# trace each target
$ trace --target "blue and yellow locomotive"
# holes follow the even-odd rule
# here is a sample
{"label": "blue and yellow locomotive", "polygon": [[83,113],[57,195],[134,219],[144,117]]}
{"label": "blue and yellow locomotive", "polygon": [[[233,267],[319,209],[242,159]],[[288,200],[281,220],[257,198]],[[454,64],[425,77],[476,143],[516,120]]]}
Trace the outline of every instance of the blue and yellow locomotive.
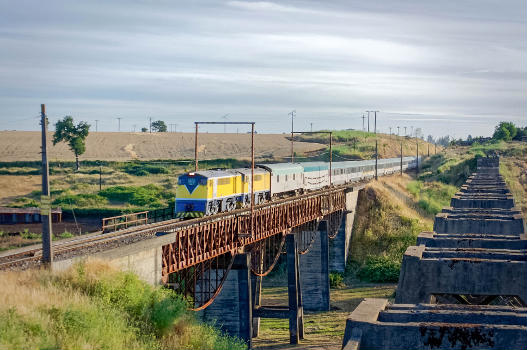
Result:
{"label": "blue and yellow locomotive", "polygon": [[[176,192],[176,201],[175,210],[178,217],[200,217],[206,215],[213,215],[219,212],[227,212],[250,204],[251,180],[251,169],[236,169],[208,170],[184,174],[179,177]],[[255,205],[270,199],[270,174],[266,171],[259,168],[255,168],[254,173],[254,181]]]}

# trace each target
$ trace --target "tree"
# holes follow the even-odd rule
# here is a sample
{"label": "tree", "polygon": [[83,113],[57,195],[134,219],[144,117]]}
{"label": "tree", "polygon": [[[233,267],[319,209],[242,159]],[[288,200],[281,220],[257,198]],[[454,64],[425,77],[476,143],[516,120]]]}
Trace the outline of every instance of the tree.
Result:
{"label": "tree", "polygon": [[498,126],[496,126],[493,136],[493,139],[498,140],[510,141],[516,136],[517,130],[516,126],[511,122],[500,122]]}
{"label": "tree", "polygon": [[152,130],[156,132],[165,132],[167,131],[167,127],[164,121],[160,120],[152,122]]}
{"label": "tree", "polygon": [[79,156],[83,154],[86,149],[85,144],[85,140],[89,132],[90,125],[83,121],[79,122],[75,127],[72,116],[67,116],[63,119],[58,121],[55,125],[55,132],[53,138],[53,144],[55,145],[60,142],[66,142],[75,155],[76,161],[76,170],[79,170]]}
{"label": "tree", "polygon": [[433,143],[435,142],[433,137],[432,135],[428,135],[427,140],[428,143]]}
{"label": "tree", "polygon": [[141,133],[142,131],[143,133],[148,132],[148,128],[144,127],[142,127],[141,129]]}

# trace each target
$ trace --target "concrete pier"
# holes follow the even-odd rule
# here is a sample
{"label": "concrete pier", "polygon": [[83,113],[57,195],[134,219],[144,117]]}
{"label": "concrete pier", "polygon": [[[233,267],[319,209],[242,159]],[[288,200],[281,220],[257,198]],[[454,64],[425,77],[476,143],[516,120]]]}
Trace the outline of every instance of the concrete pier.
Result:
{"label": "concrete pier", "polygon": [[358,349],[364,350],[369,349],[403,350],[410,349],[506,349],[524,349],[527,342],[527,308],[513,308],[494,306],[474,306],[411,304],[400,304],[388,305],[387,299],[366,299],[355,310],[346,321],[346,329],[343,341],[343,349],[347,350]]}
{"label": "concrete pier", "polygon": [[234,262],[221,291],[211,305],[199,312],[200,317],[206,322],[214,324],[230,335],[243,339],[251,349],[252,345],[253,327],[252,310],[252,295],[250,273],[250,254],[239,254],[234,257]]}
{"label": "concrete pier", "polygon": [[309,251],[305,254],[299,256],[300,277],[302,288],[302,292],[304,303],[304,309],[308,311],[330,311],[330,293],[329,270],[329,239],[327,231],[327,221],[322,221],[319,226],[319,231],[316,232],[315,239]]}
{"label": "concrete pier", "polygon": [[[445,208],[435,217],[434,232],[422,232],[418,237],[416,246],[408,247],[404,255],[394,305],[390,305],[383,299],[364,300],[348,319],[342,349],[524,349],[527,344],[527,309],[523,307],[511,307],[510,303],[527,306],[527,242],[522,214],[514,206],[514,202],[499,172],[499,158],[482,158],[478,161],[478,170],[451,200],[452,207]],[[499,304],[490,307],[489,303]]]}
{"label": "concrete pier", "polygon": [[346,211],[343,216],[342,223],[339,229],[337,236],[329,241],[329,272],[339,272],[343,273],[345,270],[349,251],[349,247],[351,240],[359,190],[357,189],[346,193]]}
{"label": "concrete pier", "polygon": [[434,223],[434,231],[438,233],[471,233],[494,234],[522,234],[524,231],[524,220],[520,211],[516,209],[503,209],[495,208],[487,209],[455,208],[449,207],[444,208],[442,212],[436,215]]}
{"label": "concrete pier", "polygon": [[430,303],[433,294],[446,294],[500,296],[517,296],[527,304],[527,257],[525,249],[517,250],[484,249],[472,248],[433,248],[422,245],[409,247],[404,255],[395,302],[411,304],[422,303]]}

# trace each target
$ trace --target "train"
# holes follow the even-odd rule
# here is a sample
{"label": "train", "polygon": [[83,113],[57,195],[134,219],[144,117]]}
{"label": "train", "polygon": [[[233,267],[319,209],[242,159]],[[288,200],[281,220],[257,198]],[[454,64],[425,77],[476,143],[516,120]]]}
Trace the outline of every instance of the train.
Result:
{"label": "train", "polygon": [[[212,215],[249,206],[251,201],[251,168],[238,168],[236,169],[217,169],[189,172],[179,176],[176,188],[175,209],[175,216],[181,218],[194,218]],[[326,162],[301,162],[297,163],[285,163],[257,164],[254,169],[254,204],[256,205],[274,200],[274,199],[320,189],[330,186],[330,164]],[[339,185],[371,178],[375,176],[375,160],[331,162],[331,185]],[[378,176],[399,172],[401,165],[401,158],[390,158],[388,159],[378,159]],[[402,170],[415,168],[419,159],[415,157],[402,157]]]}

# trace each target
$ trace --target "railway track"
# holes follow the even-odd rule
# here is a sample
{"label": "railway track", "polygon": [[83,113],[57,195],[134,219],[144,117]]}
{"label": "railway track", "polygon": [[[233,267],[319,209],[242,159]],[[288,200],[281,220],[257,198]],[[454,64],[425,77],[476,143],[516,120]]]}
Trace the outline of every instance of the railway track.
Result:
{"label": "railway track", "polygon": [[[181,221],[181,219],[174,219],[166,221],[139,226],[129,228],[115,232],[107,233],[85,237],[82,236],[78,238],[66,241],[58,242],[53,244],[53,252],[55,257],[60,259],[73,253],[78,250],[99,246],[106,246],[112,243],[117,243],[120,241],[126,242],[142,236],[147,237],[158,228],[169,224],[173,224]],[[42,248],[34,248],[11,254],[0,257],[0,270],[5,270],[13,268],[34,266],[39,265],[42,255]],[[145,236],[144,231],[150,233]]]}
{"label": "railway track", "polygon": [[[250,210],[247,208],[241,208],[225,213],[221,213],[210,216],[188,220],[176,219],[127,228],[119,231],[88,236],[82,236],[75,239],[53,243],[53,251],[54,259],[58,261],[80,255],[86,255],[117,247],[121,245],[133,243],[146,239],[151,238],[159,232],[174,232],[181,228],[187,228],[191,226],[203,224],[213,221],[218,221],[233,216],[242,215],[250,215]],[[42,248],[34,248],[0,256],[0,270],[19,269],[23,269],[31,267],[37,267],[41,264]],[[324,193],[341,190],[348,187],[363,187],[367,180],[348,184],[335,186],[329,189],[328,188],[307,193],[292,197],[278,199],[258,205],[254,207],[255,211],[268,206],[277,206],[286,202],[298,200],[305,197],[316,196]]]}

